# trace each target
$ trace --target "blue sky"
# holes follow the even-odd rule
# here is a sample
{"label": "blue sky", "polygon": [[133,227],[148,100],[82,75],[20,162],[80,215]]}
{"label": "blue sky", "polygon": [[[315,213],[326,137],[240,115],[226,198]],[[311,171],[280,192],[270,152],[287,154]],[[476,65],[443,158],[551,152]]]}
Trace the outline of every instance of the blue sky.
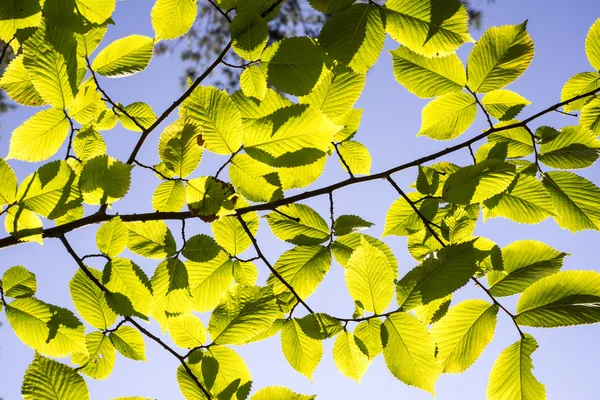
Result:
{"label": "blue sky", "polygon": [[[498,0],[494,3],[472,2],[485,10],[483,29],[471,31],[476,39],[491,25],[518,24],[529,19],[528,29],[535,43],[536,54],[528,72],[509,87],[533,102],[521,115],[528,116],[559,101],[562,84],[575,73],[592,70],[584,54],[584,42],[589,27],[600,15],[600,3],[596,0],[552,1],[536,0]],[[361,127],[356,138],[369,148],[373,156],[374,173],[444,148],[450,144],[414,136],[420,127],[420,112],[426,101],[414,97],[395,81],[391,69],[391,56],[384,52],[368,76],[366,88],[357,106],[365,108]],[[370,399],[379,398],[430,399],[430,395],[401,383],[389,373],[381,356],[373,362],[360,385],[336,371],[331,355],[333,340],[326,341],[324,355],[311,383],[290,367],[281,352],[279,336],[268,340],[235,349],[244,357],[253,375],[255,390],[268,385],[285,385],[300,393],[317,393],[320,399]],[[592,388],[598,375],[595,359],[600,352],[599,326],[582,326],[550,330],[523,328],[538,340],[540,346],[533,356],[536,377],[546,385],[549,399],[590,399],[598,396]],[[98,400],[128,395],[174,400],[183,398],[174,379],[178,361],[147,340],[147,364],[119,357],[112,375],[105,381],[87,380],[93,398]],[[497,218],[478,225],[476,234],[488,237],[503,246],[520,239],[537,239],[572,255],[565,260],[565,269],[600,269],[596,247],[600,236],[596,231],[574,234],[560,229],[552,219],[536,226],[517,224]],[[2,250],[0,258],[0,274],[13,265],[22,265],[36,273],[38,280],[38,297],[50,303],[73,309],[68,292],[68,282],[78,268],[57,240],[47,240],[44,245],[26,244]],[[182,70],[177,55],[156,57],[147,70],[133,77],[118,80],[102,79],[101,84],[114,100],[126,104],[136,101],[148,102],[158,114],[182,93],[179,81]],[[436,385],[438,400],[484,399],[488,374],[498,354],[519,338],[509,318],[500,313],[495,338],[475,364],[462,375],[443,375]],[[380,237],[386,211],[398,195],[386,182],[378,181],[343,189],[334,193],[336,214],[354,213],[377,224],[368,233]],[[33,357],[33,351],[19,341],[9,327],[4,314],[0,314],[0,395],[9,400],[20,398],[20,384],[25,370]],[[151,36],[150,11],[153,2],[148,0],[118,1],[114,21],[101,47],[118,38],[135,33]],[[335,262],[319,289],[308,301],[314,309],[340,316],[351,316],[354,306],[345,286],[342,268]],[[113,209],[121,213],[151,210],[151,194],[159,182],[153,174],[143,170],[134,170],[133,184],[127,198],[117,203]],[[0,156],[6,156],[11,132],[33,113],[34,109],[20,108],[0,117]],[[139,135],[119,128],[105,134],[110,155],[123,159],[128,156]],[[275,239],[263,222],[258,235],[267,257],[273,262],[290,246]],[[69,234],[69,239],[80,255],[97,252],[94,246],[95,226]],[[401,275],[417,265],[406,250],[406,238],[385,238],[399,260]],[[337,161],[331,158],[323,175],[312,187],[320,187],[345,178],[345,173]],[[158,129],[149,137],[138,159],[146,164],[157,162]],[[196,175],[213,175],[226,158],[206,153]],[[561,126],[577,123],[575,119],[554,113],[532,124],[532,128],[542,125]],[[456,294],[454,304],[465,298],[486,298],[481,290],[467,285]],[[37,165],[10,161],[21,180],[35,169]],[[187,234],[210,233],[209,226],[198,221],[187,224]],[[405,188],[416,178],[416,169],[397,174],[397,182]],[[328,199],[322,197],[306,202],[327,217]],[[485,119],[481,114],[463,138],[474,136],[485,127]],[[150,276],[157,263],[130,255]],[[598,184],[600,180],[600,166],[579,172]],[[446,159],[466,165],[471,161],[465,150]],[[465,60],[472,45],[465,45],[458,54]],[[264,265],[258,264],[262,282],[268,276]],[[501,301],[513,310],[517,297]],[[385,50],[397,48],[397,44],[388,39]],[[98,269],[104,266],[94,259],[90,264]],[[174,231],[179,231],[179,224],[172,224]],[[157,325],[150,326],[157,333]]]}

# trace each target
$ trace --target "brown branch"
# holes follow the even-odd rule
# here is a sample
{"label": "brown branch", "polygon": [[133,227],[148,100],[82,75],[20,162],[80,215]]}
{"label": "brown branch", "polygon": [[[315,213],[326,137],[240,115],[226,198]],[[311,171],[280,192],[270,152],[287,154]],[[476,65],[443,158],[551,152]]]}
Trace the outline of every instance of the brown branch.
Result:
{"label": "brown branch", "polygon": [[134,159],[133,163],[145,169],[151,170],[152,171],[158,175],[164,180],[179,181],[187,181],[187,179],[183,178],[177,178],[169,177],[165,175],[154,167],[146,165],[141,163]]}
{"label": "brown branch", "polygon": [[491,129],[495,126],[494,125],[489,114],[487,110],[480,101],[476,93],[473,91],[467,86],[464,87],[471,93],[471,94],[474,98],[477,104],[484,114]]}
{"label": "brown branch", "polygon": [[334,142],[332,142],[332,143],[339,158],[342,164],[346,170],[350,177],[350,178],[354,178],[354,176],[349,166],[341,154],[340,150],[339,152],[338,144]]}
{"label": "brown branch", "polygon": [[243,150],[243,146],[241,146],[238,150],[231,154],[231,155],[227,161],[219,168],[214,176],[215,179],[217,179],[219,175],[224,169],[226,166],[230,164],[235,156]]}
{"label": "brown branch", "polygon": [[504,311],[512,320],[521,337],[524,338],[524,334],[521,329],[516,320],[516,316],[513,314],[508,310],[499,302],[497,300],[490,291],[490,290],[483,286],[477,278],[473,277],[471,278],[475,283],[477,285],[486,292],[486,293],[496,305]]}
{"label": "brown branch", "polygon": [[63,110],[64,114],[70,125],[70,134],[68,140],[67,152],[66,153],[65,160],[69,159],[69,158],[73,157],[79,161],[82,162],[75,156],[71,156],[71,151],[73,143],[74,134],[76,130],[74,127],[74,125],[73,121],[66,110]]}
{"label": "brown branch", "polygon": [[305,308],[308,311],[312,314],[314,314],[314,312],[295,290],[279,273],[272,265],[264,255],[258,245],[257,241],[255,237],[250,230],[247,224],[243,219],[242,216],[237,216],[237,218],[246,233],[250,239],[255,249],[257,254],[273,274],[296,298]]}

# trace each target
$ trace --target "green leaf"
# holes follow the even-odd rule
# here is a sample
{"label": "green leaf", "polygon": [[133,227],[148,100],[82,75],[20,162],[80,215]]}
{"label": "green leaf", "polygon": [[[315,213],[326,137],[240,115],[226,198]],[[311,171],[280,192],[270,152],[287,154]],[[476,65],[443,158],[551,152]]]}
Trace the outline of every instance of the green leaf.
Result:
{"label": "green leaf", "polygon": [[600,70],[600,21],[596,20],[594,24],[591,27],[587,36],[586,41],[585,49],[587,57],[590,63],[595,70]]}
{"label": "green leaf", "polygon": [[600,135],[600,99],[595,98],[586,105],[582,110],[580,118],[580,126],[588,129],[592,131],[596,136]]}
{"label": "green leaf", "polygon": [[97,331],[91,333],[86,336],[86,344],[89,355],[78,353],[73,355],[71,359],[72,363],[79,365],[82,373],[94,379],[102,380],[107,378],[111,373],[114,367],[116,360],[116,350],[108,338],[101,332]]}
{"label": "green leaf", "polygon": [[11,298],[23,298],[35,295],[37,288],[37,283],[35,275],[22,266],[13,266],[5,271],[2,277],[2,285],[4,296]]}
{"label": "green leaf", "polygon": [[546,165],[558,169],[568,169],[587,168],[594,164],[598,159],[600,152],[600,141],[596,139],[596,134],[587,128],[578,126],[567,126],[558,131],[545,127],[538,129],[536,135],[541,136],[541,145],[539,149],[539,160]]}
{"label": "green leaf", "polygon": [[71,311],[63,308],[47,304],[33,297],[17,299],[6,305],[6,317],[17,337],[25,344],[31,347],[41,354],[51,357],[64,357],[77,352],[87,354],[85,343],[85,329],[83,325]]}
{"label": "green leaf", "polygon": [[82,169],[79,181],[79,187],[81,191],[85,202],[93,205],[114,203],[125,196],[129,190],[132,166],[108,156],[102,155],[91,159],[85,162]]}
{"label": "green leaf", "polygon": [[186,190],[186,202],[191,213],[207,222],[211,222],[223,215],[232,214],[239,195],[234,194],[234,187],[230,184],[216,179],[210,176],[204,176],[187,181]]}
{"label": "green leaf", "polygon": [[355,327],[354,332],[355,337],[363,343],[367,351],[368,358],[372,360],[383,351],[383,347],[381,337],[381,328],[383,324],[381,320],[377,318],[374,318],[361,322]]}
{"label": "green leaf", "polygon": [[415,307],[428,304],[433,301],[447,296],[466,284],[475,273],[476,267],[473,242],[467,242],[459,244],[452,244],[441,249],[437,252],[436,257],[427,257],[422,264],[414,268],[398,281],[396,288],[397,304],[405,310],[409,310]]}
{"label": "green leaf", "polygon": [[447,373],[462,373],[474,363],[493,338],[496,325],[496,320],[499,307],[482,300],[467,300],[449,309],[448,313],[432,326],[431,333],[435,340],[438,349],[436,357],[442,364],[442,372]]}
{"label": "green leaf", "polygon": [[[197,385],[195,381],[186,370],[183,365],[179,365],[177,369],[177,379],[178,385],[183,395],[186,400],[206,400],[208,399],[204,393]],[[196,378],[200,379],[202,376],[201,364],[190,364],[189,367]]]}
{"label": "green leaf", "polygon": [[362,174],[369,175],[370,173],[372,159],[368,149],[364,145],[359,142],[348,140],[338,144],[338,150],[341,154],[340,163],[343,168],[347,168],[341,160],[341,157],[349,168],[351,173],[356,174]]}
{"label": "green leaf", "polygon": [[197,2],[194,0],[157,0],[152,9],[152,25],[155,32],[156,40],[170,40],[178,38],[188,32],[191,28],[197,16]]}
{"label": "green leaf", "polygon": [[342,10],[351,6],[354,2],[354,0],[308,0],[309,3],[314,9],[327,14],[331,14]]}
{"label": "green leaf", "polygon": [[182,252],[183,256],[192,261],[199,262],[207,262],[215,258],[221,250],[221,248],[212,237],[203,234],[199,234],[188,239]]}
{"label": "green leaf", "polygon": [[13,170],[7,162],[0,158],[0,211],[3,205],[7,205],[12,203],[16,200],[17,186],[17,178]]}
{"label": "green leaf", "polygon": [[109,337],[111,342],[120,354],[127,358],[138,361],[146,361],[146,354],[145,343],[142,334],[135,328],[127,326],[121,326],[114,332],[110,332]]}
{"label": "green leaf", "polygon": [[190,261],[186,262],[189,278],[190,288],[193,298],[193,305],[194,311],[203,312],[209,311],[213,309],[220,303],[222,295],[231,285],[234,279],[232,274],[233,262],[225,252],[221,252],[217,257],[207,262],[198,263]]}
{"label": "green leaf", "polygon": [[116,6],[116,0],[75,0],[77,9],[80,14],[88,20],[93,23],[102,23],[109,19],[114,11]]}
{"label": "green leaf", "polygon": [[441,96],[431,101],[423,108],[422,115],[422,123],[418,136],[426,136],[438,140],[448,140],[456,138],[466,131],[476,118],[477,110],[475,99],[467,93],[461,92],[453,92]]}
{"label": "green leaf", "polygon": [[475,45],[469,56],[467,65],[468,73],[467,83],[471,90],[480,93],[487,93],[493,90],[500,89],[517,79],[529,66],[534,56],[534,44],[526,29],[527,21],[519,25],[510,25],[489,28]]}
{"label": "green leaf", "polygon": [[83,161],[87,161],[95,157],[105,155],[107,149],[106,144],[102,136],[91,126],[87,128],[81,128],[77,133],[73,141],[73,150],[78,158]]}
{"label": "green leaf", "polygon": [[[274,212],[267,215],[266,219],[274,235],[280,239],[297,245],[306,246],[319,244],[329,239],[330,232],[328,224],[318,213],[308,206],[301,204],[291,204],[277,208],[282,214]],[[295,218],[296,220],[290,218]]]}
{"label": "green leaf", "polygon": [[7,232],[20,241],[27,242],[36,242],[42,245],[42,238],[43,224],[39,217],[33,212],[24,208],[18,207],[14,207],[6,210],[6,215],[4,223]]}
{"label": "green leaf", "polygon": [[65,29],[52,25],[43,25],[23,44],[23,63],[36,90],[43,99],[52,106],[61,109],[68,109],[73,102],[77,89],[77,59],[77,43],[73,33]]}
{"label": "green leaf", "polygon": [[335,219],[333,227],[335,237],[336,236],[342,236],[350,234],[363,229],[367,229],[374,225],[374,224],[365,220],[358,216],[354,215],[341,215]]}
{"label": "green leaf", "polygon": [[84,33],[79,33],[75,32],[75,36],[77,40],[77,55],[80,57],[90,56],[92,54],[103,39],[107,30],[108,20],[106,25],[101,25],[92,27]]}
{"label": "green leaf", "polygon": [[503,121],[510,120],[520,113],[523,108],[532,103],[520,95],[514,92],[507,90],[495,90],[486,94],[481,101],[490,115],[495,118]]}
{"label": "green leaf", "polygon": [[208,329],[213,342],[217,344],[241,344],[271,327],[279,315],[279,310],[270,288],[250,287],[237,286],[224,297],[212,314]]}
{"label": "green leaf", "polygon": [[364,88],[366,80],[366,75],[352,72],[337,74],[329,70],[325,70],[317,84],[309,94],[299,98],[299,102],[303,104],[309,104],[317,109],[321,110],[327,117],[333,120],[351,109],[360,96]]}
{"label": "green leaf", "polygon": [[77,207],[81,205],[82,200],[80,190],[73,184],[76,179],[75,174],[66,161],[54,161],[41,167],[33,174],[24,179],[19,188],[17,195],[19,205],[36,212],[40,215],[50,219],[54,219],[63,215],[69,210]]}
{"label": "green leaf", "polygon": [[18,30],[20,29],[39,26],[41,19],[41,11],[40,2],[37,0],[9,0],[7,1],[3,1],[0,7],[0,40],[7,42],[14,38]]}
{"label": "green leaf", "polygon": [[323,353],[323,344],[319,341],[311,338],[304,333],[297,320],[293,319],[285,321],[281,333],[281,343],[284,356],[294,369],[307,377],[312,381],[312,376],[322,357]]}
{"label": "green leaf", "polygon": [[268,202],[282,198],[283,194],[274,168],[258,161],[245,154],[237,154],[231,159],[229,167],[229,175],[231,182],[242,195],[251,201],[260,202]]}
{"label": "green leaf", "polygon": [[484,217],[484,221],[490,218],[503,217],[519,223],[536,224],[541,222],[549,217],[554,216],[554,207],[552,203],[550,195],[542,183],[534,177],[518,174],[506,191],[488,199],[483,202]]}
{"label": "green leaf", "polygon": [[243,59],[251,61],[259,60],[268,42],[269,34],[267,20],[261,17],[260,12],[249,11],[237,13],[231,22],[230,27],[230,33],[232,40],[232,47],[236,54]]}
{"label": "green leaf", "polygon": [[46,109],[37,113],[12,132],[11,139],[7,159],[14,159],[31,162],[37,162],[46,160],[54,155],[60,148],[69,133],[70,126],[67,118],[63,111],[56,109]]}
{"label": "green leaf", "polygon": [[36,354],[32,363],[25,372],[25,376],[23,380],[21,391],[24,400],[54,400],[73,399],[90,400],[90,395],[85,380],[72,368],[51,359],[46,358]]}
{"label": "green leaf", "polygon": [[514,179],[516,175],[515,166],[499,160],[492,159],[481,162],[475,165],[464,167],[449,176],[444,184],[442,194],[445,201],[457,204],[473,204],[482,202],[502,192],[507,189]]}
{"label": "green leaf", "polygon": [[158,265],[151,279],[153,297],[150,303],[150,315],[163,327],[163,331],[167,329],[168,324],[167,317],[170,315],[191,312],[193,307],[193,301],[190,290],[188,273],[185,264],[178,259],[174,257],[165,260]]}
{"label": "green leaf", "polygon": [[131,222],[126,224],[129,230],[128,247],[134,253],[144,257],[155,259],[162,259],[173,256],[177,251],[175,241],[171,232],[164,221],[148,221],[144,222]]}
{"label": "green leaf", "polygon": [[[213,235],[218,244],[226,250],[228,254],[235,255],[241,254],[251,246],[251,240],[244,230],[242,226],[236,218],[232,217],[228,217],[214,221],[211,225]],[[245,213],[242,217],[253,235],[255,235],[258,229],[259,221],[257,213]]]}
{"label": "green leaf", "polygon": [[307,37],[291,37],[276,42],[266,49],[261,58],[260,66],[269,82],[279,90],[294,95],[299,96],[308,94],[316,84],[322,72],[324,64],[324,55],[321,49],[314,39]]}
{"label": "green leaf", "polygon": [[117,257],[127,246],[129,233],[128,226],[121,221],[120,217],[117,216],[102,225],[98,230],[96,237],[96,243],[98,248],[102,253],[111,258]]}
{"label": "green leaf", "polygon": [[[80,268],[74,275],[69,284],[69,291],[74,305],[77,311],[86,322],[92,326],[99,329],[104,330],[110,327],[116,321],[117,315],[108,305],[102,290],[96,286],[92,280],[86,276]],[[102,277],[102,273],[96,269],[88,267],[88,269],[93,276],[100,281]]]}
{"label": "green leaf", "polygon": [[366,371],[369,365],[369,359],[366,353],[368,352],[363,342],[348,331],[344,331],[337,336],[333,348],[333,356],[334,362],[339,371],[346,376],[360,383],[362,377]]}
{"label": "green leaf", "polygon": [[589,229],[596,230],[600,230],[600,189],[591,182],[586,179],[571,172],[557,171],[544,174],[542,183],[548,191],[550,193],[556,214],[555,219],[557,223],[561,228],[565,228],[575,232]]}
{"label": "green leaf", "polygon": [[[406,236],[417,232],[425,227],[423,221],[408,202],[401,196],[391,205],[387,212],[383,236],[395,235],[400,236]],[[413,192],[407,194],[408,198],[413,202],[417,202],[416,206],[419,210],[428,220],[432,220],[437,212],[439,203],[439,199],[428,199],[422,200],[423,196],[419,193]]]}
{"label": "green leaf", "polygon": [[[600,73],[596,72],[584,72],[576,74],[567,81],[563,87],[561,93],[561,102],[564,102],[570,99],[584,94],[594,90],[600,88]],[[567,112],[579,110],[583,108],[593,97],[584,97],[584,98],[573,101],[563,107],[564,111]]]}
{"label": "green leaf", "polygon": [[420,306],[413,309],[414,315],[422,322],[427,325],[434,324],[437,322],[447,314],[452,298],[452,294],[448,295],[448,296],[432,301],[426,305]]}
{"label": "green leaf", "polygon": [[357,233],[352,233],[338,238],[331,245],[332,252],[335,257],[337,262],[345,268],[349,259],[354,251],[362,244],[362,238],[382,251],[385,255],[387,260],[394,270],[394,274],[397,274],[398,262],[388,245],[378,239],[365,234]]}
{"label": "green leaf", "polygon": [[186,115],[193,123],[197,124],[201,132],[201,139],[198,143],[202,142],[206,149],[218,154],[231,154],[235,152],[240,148],[242,139],[242,129],[240,113],[230,98],[225,91],[221,91],[213,87],[202,86],[198,86],[184,102],[182,107]]}
{"label": "green leaf", "polygon": [[361,244],[352,254],[347,263],[345,273],[346,284],[351,295],[355,302],[359,302],[364,310],[376,313],[382,313],[388,306],[392,299],[394,291],[394,281],[395,275],[392,267],[381,250],[374,246],[364,239],[362,239]]}
{"label": "green leaf", "polygon": [[393,39],[403,44],[413,51],[428,57],[443,56],[452,53],[465,42],[473,42],[467,27],[468,17],[466,8],[457,1],[440,1],[418,0],[413,1],[397,0],[391,0],[386,2],[383,9],[386,22],[386,30]]}
{"label": "green leaf", "polygon": [[202,158],[203,152],[203,148],[201,144],[202,137],[200,131],[197,126],[183,120],[179,120],[168,127],[162,132],[158,147],[159,157],[166,167],[176,175],[186,179],[198,166]]}
{"label": "green leaf", "polygon": [[338,125],[344,127],[334,135],[334,139],[339,142],[341,142],[352,138],[356,133],[360,125],[363,109],[354,109],[354,108],[347,111],[343,114],[333,119],[332,123],[333,122]]}
{"label": "green leaf", "polygon": [[186,193],[184,184],[180,181],[170,180],[163,182],[158,186],[153,195],[152,201],[153,209],[158,212],[179,212],[185,206]]}
{"label": "green leaf", "polygon": [[502,256],[504,264],[504,271],[493,271],[488,274],[489,289],[492,294],[499,297],[512,295],[523,291],[532,284],[540,279],[558,272],[562,266],[564,257],[569,255],[566,253],[560,252],[541,242],[533,240],[520,240],[512,243],[502,249]]}
{"label": "green leaf", "polygon": [[303,188],[315,182],[322,175],[328,158],[326,154],[311,164],[287,168],[283,167],[277,168],[277,174],[279,177],[282,188],[284,191],[296,188]]}
{"label": "green leaf", "polygon": [[261,100],[254,98],[245,96],[242,91],[235,92],[231,97],[242,118],[242,124],[245,129],[249,129],[257,120],[270,114],[279,109],[292,105],[291,101],[274,90],[270,88],[267,88],[265,97]]}
{"label": "green leaf", "polygon": [[[252,378],[247,366],[243,359],[234,351],[229,348],[221,346],[213,346],[205,352],[201,365],[201,374],[198,374],[206,384],[206,386],[216,399],[247,399],[252,385]],[[203,397],[189,397],[190,400],[203,399]]]}
{"label": "green leaf", "polygon": [[[112,295],[122,295],[118,297],[125,297],[122,301],[126,301],[128,307],[142,316],[147,315],[152,295],[149,280],[141,268],[131,261],[123,258],[115,258],[106,264],[102,277],[102,282]],[[127,315],[130,313],[124,313],[122,308],[115,310],[115,304],[120,299],[111,299],[107,294],[107,299],[112,310],[122,315]]]}
{"label": "green leaf", "polygon": [[117,110],[119,120],[125,129],[137,132],[142,132],[141,127],[145,129],[149,128],[157,119],[155,114],[151,107],[147,104],[142,102],[134,102],[123,108],[124,112]]}
{"label": "green leaf", "polygon": [[92,63],[92,69],[102,76],[114,78],[133,75],[146,69],[150,62],[153,54],[154,40],[150,37],[138,35],[130,35],[113,42],[100,51]]}
{"label": "green leaf", "polygon": [[69,114],[74,120],[83,125],[87,124],[97,119],[102,111],[106,110],[106,106],[102,99],[102,95],[97,91],[97,87],[94,80],[91,78],[80,85],[79,90],[69,110]]}
{"label": "green leaf", "polygon": [[234,277],[236,283],[247,286],[255,286],[257,281],[259,272],[256,266],[253,262],[242,262],[234,259],[233,269],[233,273]]}
{"label": "green leaf", "polygon": [[193,314],[189,313],[173,316],[169,316],[167,320],[168,322],[168,329],[173,342],[179,347],[191,349],[203,345],[206,340],[206,330],[200,318]]}
{"label": "green leaf", "polygon": [[387,367],[395,377],[407,384],[427,391],[434,394],[434,385],[440,373],[440,367],[434,356],[435,343],[426,326],[415,317],[407,313],[401,312],[388,316],[383,324],[382,333],[383,353]]}
{"label": "green leaf", "polygon": [[254,394],[251,398],[251,400],[314,400],[316,397],[316,395],[305,395],[296,393],[289,389],[285,387],[277,386],[271,386],[263,388]]}
{"label": "green leaf", "polygon": [[[283,278],[287,282],[292,286],[301,298],[305,299],[313,293],[321,282],[330,268],[332,260],[330,252],[328,248],[321,246],[297,246],[281,255],[274,267],[274,268]],[[271,276],[269,280],[273,286],[273,291],[275,296],[288,291],[287,287],[274,276]]]}
{"label": "green leaf", "polygon": [[[533,153],[533,141],[532,137],[524,127],[515,127],[517,128],[512,128],[493,133],[488,136],[488,143],[506,143],[508,152],[507,154],[507,158],[524,157]],[[502,121],[495,125],[494,128],[503,128],[503,127],[519,123],[517,120],[512,120],[508,121]]]}
{"label": "green leaf", "polygon": [[531,354],[539,347],[536,341],[530,334],[525,334],[525,336],[515,343],[504,350],[500,355],[491,370],[487,388],[487,398],[491,400],[523,400],[546,399],[546,394],[545,386],[538,381],[532,374],[533,364],[532,365]]}
{"label": "green leaf", "polygon": [[25,106],[41,106],[47,104],[41,97],[35,88],[23,61],[24,55],[20,54],[9,63],[0,79],[0,88],[4,89],[7,95],[14,101]]}
{"label": "green leaf", "polygon": [[466,74],[465,69],[459,57],[455,54],[450,54],[444,57],[439,57],[429,58],[414,52],[405,46],[401,46],[396,50],[390,52],[393,59],[393,69],[394,75],[399,83],[403,85],[408,91],[422,98],[430,98],[462,90],[466,83]]}
{"label": "green leaf", "polygon": [[527,288],[521,296],[517,305],[517,324],[538,327],[555,327],[595,323],[600,322],[600,273],[590,270],[588,271],[562,271],[539,280]]}
{"label": "green leaf", "polygon": [[263,100],[267,93],[267,83],[266,78],[263,73],[257,65],[251,65],[244,70],[240,76],[240,87],[245,96],[255,98],[259,100]]}
{"label": "green leaf", "polygon": [[330,56],[344,65],[347,65],[355,71],[361,73],[367,72],[375,63],[379,57],[385,41],[385,31],[380,8],[370,4],[355,4],[346,9],[332,15],[324,25],[319,36],[319,42],[321,46]]}
{"label": "green leaf", "polygon": [[315,313],[313,314],[309,314],[301,318],[296,318],[296,320],[299,324],[303,332],[311,338],[318,340],[324,340],[335,336],[344,330],[341,322],[335,318],[325,313]]}

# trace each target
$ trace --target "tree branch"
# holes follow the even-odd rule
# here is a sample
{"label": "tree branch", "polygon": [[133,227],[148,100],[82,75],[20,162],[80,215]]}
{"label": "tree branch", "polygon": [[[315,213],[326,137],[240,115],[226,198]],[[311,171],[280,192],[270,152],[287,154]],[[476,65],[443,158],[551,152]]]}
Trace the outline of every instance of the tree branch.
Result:
{"label": "tree branch", "polygon": [[350,177],[350,178],[354,178],[354,176],[349,166],[341,154],[340,150],[339,152],[338,144],[334,142],[332,142],[332,143],[339,158],[342,164],[346,170]]}

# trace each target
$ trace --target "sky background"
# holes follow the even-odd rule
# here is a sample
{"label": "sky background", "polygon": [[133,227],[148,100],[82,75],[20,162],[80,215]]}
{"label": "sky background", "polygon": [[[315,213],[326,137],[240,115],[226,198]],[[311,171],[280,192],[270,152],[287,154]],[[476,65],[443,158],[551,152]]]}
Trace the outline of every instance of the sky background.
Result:
{"label": "sky background", "polygon": [[[559,101],[562,85],[575,73],[592,70],[584,53],[585,37],[590,26],[600,15],[600,2],[596,0],[551,1],[545,0],[498,0],[493,3],[474,0],[473,5],[484,10],[482,30],[472,30],[473,38],[479,38],[488,26],[521,23],[528,18],[528,29],[535,43],[535,56],[529,70],[509,87],[533,102],[520,115],[524,118]],[[369,72],[366,87],[356,106],[365,109],[360,130],[355,138],[369,148],[373,156],[372,172],[378,172],[444,148],[451,144],[415,136],[420,126],[420,111],[427,101],[415,97],[394,80],[391,67],[391,56],[384,51],[378,62]],[[323,359],[314,374],[313,382],[293,370],[283,356],[278,335],[262,342],[234,348],[246,361],[253,376],[253,392],[268,385],[286,385],[298,393],[317,394],[319,399],[430,399],[431,395],[397,381],[387,369],[382,355],[374,360],[360,385],[337,371],[331,356],[333,340],[325,341]],[[522,328],[537,339],[540,347],[533,355],[535,376],[546,386],[549,399],[597,399],[598,358],[600,354],[599,325],[557,329]],[[119,356],[113,374],[105,381],[87,380],[93,400],[133,395],[168,400],[183,399],[175,378],[178,361],[153,342],[146,340],[148,363],[138,362]],[[519,239],[537,239],[572,255],[565,259],[564,269],[600,269],[600,261],[597,256],[598,232],[571,233],[560,229],[552,219],[536,226],[520,225],[501,218],[479,223],[475,234],[491,238],[501,247]],[[22,265],[35,273],[38,280],[38,299],[74,310],[68,291],[68,283],[78,268],[57,239],[49,239],[43,245],[23,244],[0,251],[0,274],[13,265]],[[180,77],[184,69],[176,54],[156,57],[146,71],[125,79],[101,79],[101,85],[115,101],[126,104],[136,101],[148,102],[158,115],[181,94]],[[442,375],[436,385],[437,399],[484,399],[489,371],[500,352],[519,338],[509,318],[500,311],[495,337],[475,364],[462,375]],[[398,195],[384,180],[345,188],[334,193],[336,215],[353,213],[377,224],[366,233],[380,238],[387,209]],[[3,312],[0,317],[0,396],[7,400],[19,399],[22,378],[33,357],[33,350],[21,343],[12,331]],[[341,317],[351,316],[354,307],[345,285],[342,267],[335,262],[319,288],[308,300],[312,308]],[[111,26],[100,48],[117,39],[134,33],[153,36],[149,13],[154,2],[149,0],[118,1],[114,17],[117,26]],[[151,196],[159,181],[152,172],[138,168],[133,171],[132,186],[127,197],[115,204],[114,211],[126,213],[151,211]],[[126,160],[139,135],[119,127],[104,134],[110,156]],[[6,156],[11,132],[37,110],[23,107],[0,116],[0,156]],[[263,219],[258,235],[262,249],[272,263],[290,246],[274,238]],[[97,227],[92,225],[67,236],[79,255],[97,252],[94,239]],[[406,250],[406,238],[389,237],[384,240],[392,249],[399,261],[401,276],[417,265]],[[318,188],[346,178],[346,174],[333,156],[328,162],[325,172],[311,188]],[[144,164],[158,162],[157,147],[160,129],[156,129],[147,140],[138,158]],[[201,165],[193,176],[213,175],[226,158],[205,152]],[[577,123],[577,119],[554,113],[530,124],[533,129],[545,124],[557,127]],[[480,289],[468,285],[455,294],[453,305],[466,298],[488,299]],[[21,181],[40,165],[9,161]],[[187,225],[187,236],[210,232],[209,224],[191,220]],[[158,262],[125,252],[151,276]],[[328,219],[328,198],[323,196],[306,202]],[[485,118],[480,113],[476,122],[457,142],[473,136],[486,127]],[[417,177],[414,169],[395,175],[397,182],[405,189]],[[600,165],[577,172],[600,185]],[[472,161],[466,150],[444,159],[466,165]],[[500,299],[504,305],[514,310],[518,296]],[[266,267],[258,262],[260,283],[269,275]],[[471,48],[471,43],[458,51],[464,61]],[[99,270],[104,266],[97,258],[88,263]],[[386,50],[394,49],[399,45],[388,38]],[[171,223],[176,237],[181,224]],[[152,323],[151,330],[158,333],[157,324]],[[200,316],[207,324],[209,314]],[[244,255],[254,256],[251,250]]]}

